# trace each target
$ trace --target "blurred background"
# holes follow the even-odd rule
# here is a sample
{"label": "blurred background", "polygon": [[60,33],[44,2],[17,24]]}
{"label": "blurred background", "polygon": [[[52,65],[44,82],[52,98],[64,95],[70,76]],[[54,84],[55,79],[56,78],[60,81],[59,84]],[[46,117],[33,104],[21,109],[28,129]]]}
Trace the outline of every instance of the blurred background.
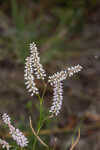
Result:
{"label": "blurred background", "polygon": [[[76,146],[76,150],[96,150],[100,150],[100,80],[100,1],[98,0],[27,0],[0,0],[0,112],[8,112],[12,117],[17,125],[21,128],[26,129],[29,125],[29,117],[31,114],[32,118],[34,127],[36,127],[36,123],[39,116],[38,107],[38,102],[36,97],[31,97],[28,93],[25,88],[24,81],[24,64],[26,56],[29,54],[29,43],[34,41],[37,45],[41,58],[41,62],[46,70],[48,75],[50,75],[67,67],[73,66],[79,64],[83,66],[83,71],[69,79],[64,82],[64,97],[63,106],[60,115],[49,122],[45,125],[44,125],[42,134],[46,134],[46,138],[50,146],[57,150],[68,150],[70,146],[71,140],[73,133],[73,129],[75,129],[79,126],[80,122],[82,126],[81,134],[81,138],[78,145]],[[52,101],[52,90],[48,86],[45,96],[44,112],[46,113],[51,105]],[[42,83],[37,83],[41,91],[42,87]],[[0,136],[2,136],[2,132],[0,131]],[[52,125],[54,129],[52,132]],[[55,130],[56,127],[59,130]],[[76,132],[74,136],[77,136]],[[46,128],[48,128],[48,133]]]}

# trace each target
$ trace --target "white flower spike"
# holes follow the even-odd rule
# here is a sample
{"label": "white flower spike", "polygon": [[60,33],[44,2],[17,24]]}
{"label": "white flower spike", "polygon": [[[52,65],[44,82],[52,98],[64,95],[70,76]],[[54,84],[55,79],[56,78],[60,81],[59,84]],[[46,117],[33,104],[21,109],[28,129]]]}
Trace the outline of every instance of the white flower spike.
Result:
{"label": "white flower spike", "polygon": [[7,115],[9,114],[5,113],[2,115],[2,119],[3,121],[6,125],[11,124],[11,118]]}
{"label": "white flower spike", "polygon": [[58,72],[54,74],[51,76],[49,76],[49,80],[48,81],[51,85],[52,87],[54,84],[58,84],[57,83],[62,81],[66,79],[68,74],[67,75],[67,71],[60,71],[62,72]]}
{"label": "white flower spike", "polygon": [[59,113],[62,106],[63,94],[62,84],[63,83],[59,82],[55,84],[53,90],[53,102],[51,107],[49,111],[51,114],[52,112],[52,114],[57,116]]}
{"label": "white flower spike", "polygon": [[9,126],[10,133],[14,141],[15,140],[17,144],[18,145],[21,147],[26,147],[28,144],[28,140],[27,139],[20,130],[15,128],[13,125],[9,124],[8,126]]}
{"label": "white flower spike", "polygon": [[53,102],[51,107],[49,111],[51,114],[52,112],[52,114],[57,116],[59,113],[62,106],[63,97],[63,93],[62,84],[61,82],[67,78],[67,76],[71,77],[73,75],[76,73],[77,73],[82,70],[82,66],[78,65],[73,67],[67,69],[67,70],[55,73],[54,75],[50,76],[49,75],[49,79],[48,81],[53,88],[54,93],[53,94]]}
{"label": "white flower spike", "polygon": [[78,64],[79,65],[77,65],[73,67],[71,67],[67,69],[68,75],[70,77],[74,75],[76,73],[77,73],[81,71],[83,67]]}
{"label": "white flower spike", "polygon": [[[14,141],[15,140],[17,144],[18,145],[21,147],[26,147],[28,144],[28,140],[27,139],[19,129],[17,129],[12,125],[10,120],[12,119],[5,113],[2,115],[2,119],[5,124],[9,127],[10,132],[9,132],[11,135]],[[3,143],[8,146],[8,147],[8,149],[6,150],[9,150],[9,147],[7,144],[6,142],[0,141]]]}
{"label": "white flower spike", "polygon": [[31,92],[31,96],[35,95],[33,94],[38,94],[39,93],[38,88],[37,88],[35,83],[34,80],[33,72],[32,63],[32,59],[29,57],[26,58],[25,71],[23,72],[25,72],[24,76],[26,87],[28,90],[28,92]]}
{"label": "white flower spike", "polygon": [[37,50],[36,44],[34,42],[30,44],[30,56],[32,60],[32,66],[34,70],[35,76],[36,74],[37,79],[42,79],[43,81],[46,75],[45,70],[43,68],[42,64],[40,64],[40,59],[39,54]]}

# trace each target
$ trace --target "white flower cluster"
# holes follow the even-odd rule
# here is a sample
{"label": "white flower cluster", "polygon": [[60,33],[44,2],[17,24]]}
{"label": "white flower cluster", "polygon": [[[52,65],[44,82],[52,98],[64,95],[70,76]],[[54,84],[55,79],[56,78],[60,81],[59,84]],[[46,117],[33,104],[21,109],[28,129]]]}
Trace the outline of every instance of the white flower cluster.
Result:
{"label": "white flower cluster", "polygon": [[63,91],[62,86],[62,81],[66,79],[68,75],[70,77],[76,73],[80,71],[81,71],[82,67],[83,66],[77,65],[77,66],[69,68],[68,69],[64,71],[58,72],[51,76],[49,76],[49,78],[48,82],[49,82],[52,87],[53,85],[53,92],[54,90],[53,97],[53,102],[51,107],[49,111],[50,112],[54,115],[55,113],[56,117],[59,113],[62,105],[63,96],[62,95]]}
{"label": "white flower cluster", "polygon": [[15,128],[11,123],[10,120],[11,120],[9,116],[5,113],[2,115],[3,122],[8,125],[10,131],[11,137],[12,135],[13,140],[15,140],[17,144],[21,147],[26,147],[28,143],[28,140],[27,139],[20,130]]}
{"label": "white flower cluster", "polygon": [[51,107],[49,111],[51,114],[52,112],[52,114],[57,116],[59,113],[62,106],[62,102],[63,98],[62,94],[63,94],[62,84],[63,83],[59,82],[55,84],[53,89],[54,93],[53,98],[53,102]]}
{"label": "white flower cluster", "polygon": [[69,77],[73,76],[76,72],[77,73],[82,70],[82,66],[80,66],[79,64],[75,66],[67,69],[67,70]]}
{"label": "white flower cluster", "polygon": [[24,73],[25,71],[24,78],[26,82],[24,83],[28,86],[25,87],[27,88],[30,93],[31,91],[31,96],[32,96],[35,94],[33,93],[38,94],[38,88],[37,88],[35,83],[34,80],[33,72],[32,63],[31,57],[27,57],[26,60],[25,66],[25,70]]}
{"label": "white flower cluster", "polygon": [[2,145],[2,148],[7,148],[5,149],[10,150],[8,149],[12,146],[8,145],[10,144],[8,143],[4,140],[0,139],[0,145]]}
{"label": "white flower cluster", "polygon": [[35,95],[33,94],[37,94],[39,93],[38,88],[37,88],[35,83],[34,80],[34,75],[35,75],[37,79],[42,79],[43,81],[46,75],[45,70],[43,68],[42,64],[40,64],[40,57],[37,55],[39,55],[37,49],[36,45],[34,42],[30,44],[30,56],[26,58],[25,69],[24,73],[25,71],[24,77],[26,81],[25,82],[26,86],[27,84],[26,88],[27,88],[30,93],[31,91],[31,96]]}
{"label": "white flower cluster", "polygon": [[13,139],[17,142],[17,146],[18,145],[21,147],[26,147],[28,143],[28,140],[27,139],[20,130],[15,128],[15,127],[10,124],[7,126],[9,126],[10,134],[11,134]]}
{"label": "white flower cluster", "polygon": [[2,119],[3,121],[6,125],[11,124],[11,118],[7,115],[9,114],[5,113],[2,115]]}
{"label": "white flower cluster", "polygon": [[57,84],[57,83],[62,81],[66,79],[67,77],[67,71],[60,71],[62,72],[58,72],[51,76],[49,76],[49,80],[47,81],[52,85],[50,86]]}
{"label": "white flower cluster", "polygon": [[[35,95],[33,94],[38,94],[39,92],[34,81],[35,80],[33,74],[34,74],[37,79],[42,79],[43,81],[46,75],[45,70],[43,68],[42,64],[40,64],[40,59],[39,54],[37,50],[36,44],[33,42],[34,43],[30,43],[30,56],[26,58],[25,68],[25,72],[24,77],[26,81],[25,84],[26,84],[26,88],[27,88],[30,93],[31,91],[31,96]],[[76,73],[82,70],[82,66],[80,66],[79,64],[73,67],[68,68],[65,70],[60,71],[62,72],[58,72],[54,74],[53,75],[48,77],[48,81],[53,88],[53,102],[51,107],[49,111],[54,115],[55,113],[56,117],[58,115],[62,105],[63,96],[62,95],[63,91],[62,86],[62,81],[66,79],[67,77],[71,77],[72,76]]]}
{"label": "white flower cluster", "polygon": [[43,81],[46,75],[45,70],[43,68],[42,64],[40,64],[40,59],[39,54],[37,50],[36,44],[34,42],[30,44],[30,50],[31,56],[30,56],[32,60],[32,65],[34,69],[35,74],[37,78],[38,79],[42,79]]}

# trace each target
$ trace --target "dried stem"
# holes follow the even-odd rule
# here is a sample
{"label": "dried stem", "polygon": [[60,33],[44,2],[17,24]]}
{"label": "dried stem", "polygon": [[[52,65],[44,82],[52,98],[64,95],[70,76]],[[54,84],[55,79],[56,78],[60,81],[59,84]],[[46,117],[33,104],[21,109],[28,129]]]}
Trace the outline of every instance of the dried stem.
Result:
{"label": "dried stem", "polygon": [[78,131],[78,136],[76,140],[72,145],[70,149],[71,150],[73,150],[76,145],[78,144],[80,137],[80,127]]}
{"label": "dried stem", "polygon": [[48,148],[48,145],[41,140],[41,139],[37,134],[32,126],[32,122],[31,117],[29,118],[30,122],[30,126],[34,135],[35,135],[39,142],[44,146]]}

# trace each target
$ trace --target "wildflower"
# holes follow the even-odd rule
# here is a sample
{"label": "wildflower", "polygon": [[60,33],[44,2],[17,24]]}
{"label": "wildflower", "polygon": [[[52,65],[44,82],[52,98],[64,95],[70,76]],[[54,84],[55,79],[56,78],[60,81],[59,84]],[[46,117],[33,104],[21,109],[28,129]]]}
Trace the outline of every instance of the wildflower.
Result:
{"label": "wildflower", "polygon": [[8,113],[4,113],[2,116],[3,122],[8,125],[9,124],[11,124],[11,118],[6,114]]}
{"label": "wildflower", "polygon": [[48,81],[53,88],[54,93],[53,98],[53,102],[51,107],[49,111],[50,112],[53,114],[55,114],[57,116],[59,114],[62,104],[63,97],[62,95],[63,93],[62,84],[61,82],[67,78],[67,76],[71,77],[71,76],[80,71],[81,71],[82,67],[83,66],[78,65],[67,69],[64,71],[58,72],[51,76],[49,76],[49,80]]}
{"label": "wildflower", "polygon": [[30,56],[32,60],[32,66],[34,69],[35,74],[37,78],[38,79],[42,79],[43,81],[46,75],[45,70],[43,68],[42,64],[40,64],[40,59],[39,54],[37,50],[36,44],[34,42],[30,44]]}
{"label": "wildflower", "polygon": [[62,83],[60,82],[58,82],[54,84],[53,93],[54,94],[53,97],[53,102],[51,107],[49,111],[51,113],[57,116],[59,114],[62,104],[63,97],[62,94],[63,94]]}
{"label": "wildflower", "polygon": [[27,146],[28,142],[27,138],[26,138],[20,130],[15,128],[11,123],[10,119],[11,121],[11,119],[5,112],[2,116],[3,122],[8,125],[10,132],[10,133],[12,137],[20,147],[24,147]]}
{"label": "wildflower", "polygon": [[31,57],[27,57],[26,59],[25,70],[24,79],[26,80],[25,83],[27,85],[26,88],[27,88],[30,93],[31,91],[31,96],[35,95],[33,94],[38,94],[38,90],[34,81],[33,70],[32,65],[32,61]]}
{"label": "wildflower", "polygon": [[2,145],[2,148],[7,148],[5,149],[10,150],[8,149],[12,146],[8,145],[10,144],[8,143],[4,140],[0,139],[0,145]]}
{"label": "wildflower", "polygon": [[20,130],[15,128],[13,125],[9,124],[8,127],[9,125],[10,134],[11,134],[13,139],[16,141],[17,145],[19,145],[21,147],[26,147],[28,143],[28,140],[27,139]]}
{"label": "wildflower", "polygon": [[71,67],[63,71],[59,72],[56,73],[51,76],[49,76],[49,80],[48,81],[51,85],[51,86],[59,81],[59,82],[65,80],[67,77],[68,75],[70,77],[76,73],[77,73],[82,70],[82,66],[81,66],[78,64],[77,66]]}
{"label": "wildflower", "polygon": [[82,65],[81,67],[78,63],[78,65],[67,69],[67,70],[69,77],[73,76],[76,72],[77,73],[82,70]]}
{"label": "wildflower", "polygon": [[51,76],[49,76],[49,79],[48,81],[51,85],[58,84],[56,83],[62,81],[66,79],[68,74],[67,75],[67,71],[60,71],[62,72],[58,72]]}

